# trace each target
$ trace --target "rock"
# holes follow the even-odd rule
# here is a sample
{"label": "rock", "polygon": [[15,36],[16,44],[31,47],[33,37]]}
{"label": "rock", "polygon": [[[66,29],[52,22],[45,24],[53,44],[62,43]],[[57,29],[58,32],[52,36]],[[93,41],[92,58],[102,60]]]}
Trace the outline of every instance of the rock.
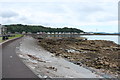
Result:
{"label": "rock", "polygon": [[[112,42],[113,41],[99,40],[82,40],[74,38],[64,38],[58,39],[53,38],[49,39],[49,38],[47,39],[41,39],[41,43],[40,41],[41,46],[42,46],[47,50],[51,52],[57,56],[60,56],[66,59],[67,59],[72,62],[72,61],[76,61],[76,63],[74,64],[80,65],[79,61],[81,61],[82,64],[88,66],[88,67],[92,67],[98,69],[104,69],[104,70],[106,73],[109,69],[109,72],[113,72],[114,74],[116,73],[120,73],[120,71],[117,71],[118,67],[116,65],[118,64],[114,62],[119,62],[118,59],[118,53],[120,53],[120,45],[118,45]],[[75,53],[78,51],[80,53]],[[115,64],[110,64],[113,63]]]}
{"label": "rock", "polygon": [[82,63],[80,62],[75,63],[80,66],[82,66]]}
{"label": "rock", "polygon": [[66,55],[62,56],[65,58],[68,58],[68,56]]}
{"label": "rock", "polygon": [[110,65],[108,64],[110,63],[105,61],[104,64],[106,65]]}
{"label": "rock", "polygon": [[57,68],[56,68],[52,66],[48,67],[45,68],[50,69],[56,71],[57,71]]}
{"label": "rock", "polygon": [[41,62],[47,63],[46,62],[46,61],[41,60],[38,58],[32,55],[28,54],[27,55],[34,60]]}
{"label": "rock", "polygon": [[56,53],[55,56],[60,56],[61,53]]}

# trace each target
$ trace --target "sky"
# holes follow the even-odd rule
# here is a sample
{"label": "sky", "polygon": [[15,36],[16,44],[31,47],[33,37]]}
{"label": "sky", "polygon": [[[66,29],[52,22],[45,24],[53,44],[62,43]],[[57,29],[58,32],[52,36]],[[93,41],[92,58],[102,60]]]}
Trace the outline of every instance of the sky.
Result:
{"label": "sky", "polygon": [[83,30],[87,32],[108,32],[112,33],[114,32],[118,32],[118,2],[119,0],[80,0],[22,0],[18,1],[14,0],[0,0],[0,24],[21,24],[38,25],[42,25],[46,27],[62,28],[64,27],[77,28]]}

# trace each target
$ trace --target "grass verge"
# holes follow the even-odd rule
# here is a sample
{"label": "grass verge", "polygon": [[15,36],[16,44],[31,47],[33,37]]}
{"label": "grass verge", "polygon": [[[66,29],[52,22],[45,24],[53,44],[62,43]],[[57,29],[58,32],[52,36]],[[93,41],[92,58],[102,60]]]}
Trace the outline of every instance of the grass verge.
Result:
{"label": "grass verge", "polygon": [[[22,34],[15,34],[15,36],[9,37],[8,38],[8,39],[12,39],[23,36]],[[1,36],[0,39],[0,43],[4,41],[5,41],[4,39],[3,41]]]}
{"label": "grass verge", "polygon": [[9,39],[12,39],[23,36],[22,34],[15,34],[15,36],[11,37],[7,38]]}

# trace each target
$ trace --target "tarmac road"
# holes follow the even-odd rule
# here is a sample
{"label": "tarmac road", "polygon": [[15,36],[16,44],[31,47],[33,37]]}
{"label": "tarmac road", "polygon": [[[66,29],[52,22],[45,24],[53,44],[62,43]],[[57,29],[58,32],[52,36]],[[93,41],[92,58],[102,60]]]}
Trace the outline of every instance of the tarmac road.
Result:
{"label": "tarmac road", "polygon": [[20,40],[22,39],[16,39],[18,40],[10,41],[2,45],[2,78],[35,78],[33,79],[38,78],[27,66],[23,63],[17,55],[15,49],[16,51],[16,47],[18,47],[20,43]]}

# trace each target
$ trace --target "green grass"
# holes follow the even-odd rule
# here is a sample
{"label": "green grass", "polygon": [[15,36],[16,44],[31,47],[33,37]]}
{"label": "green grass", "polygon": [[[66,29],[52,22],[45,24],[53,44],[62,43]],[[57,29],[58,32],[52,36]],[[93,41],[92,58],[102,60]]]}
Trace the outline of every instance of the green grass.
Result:
{"label": "green grass", "polygon": [[[22,34],[15,34],[15,36],[13,37],[8,37],[8,39],[12,39],[23,36]],[[0,43],[4,41],[6,40],[2,40],[2,37],[1,36],[0,39]]]}
{"label": "green grass", "polygon": [[2,42],[2,37],[0,37],[0,42]]}
{"label": "green grass", "polygon": [[17,34],[13,37],[9,37],[9,39],[12,39],[23,36],[22,34]]}

